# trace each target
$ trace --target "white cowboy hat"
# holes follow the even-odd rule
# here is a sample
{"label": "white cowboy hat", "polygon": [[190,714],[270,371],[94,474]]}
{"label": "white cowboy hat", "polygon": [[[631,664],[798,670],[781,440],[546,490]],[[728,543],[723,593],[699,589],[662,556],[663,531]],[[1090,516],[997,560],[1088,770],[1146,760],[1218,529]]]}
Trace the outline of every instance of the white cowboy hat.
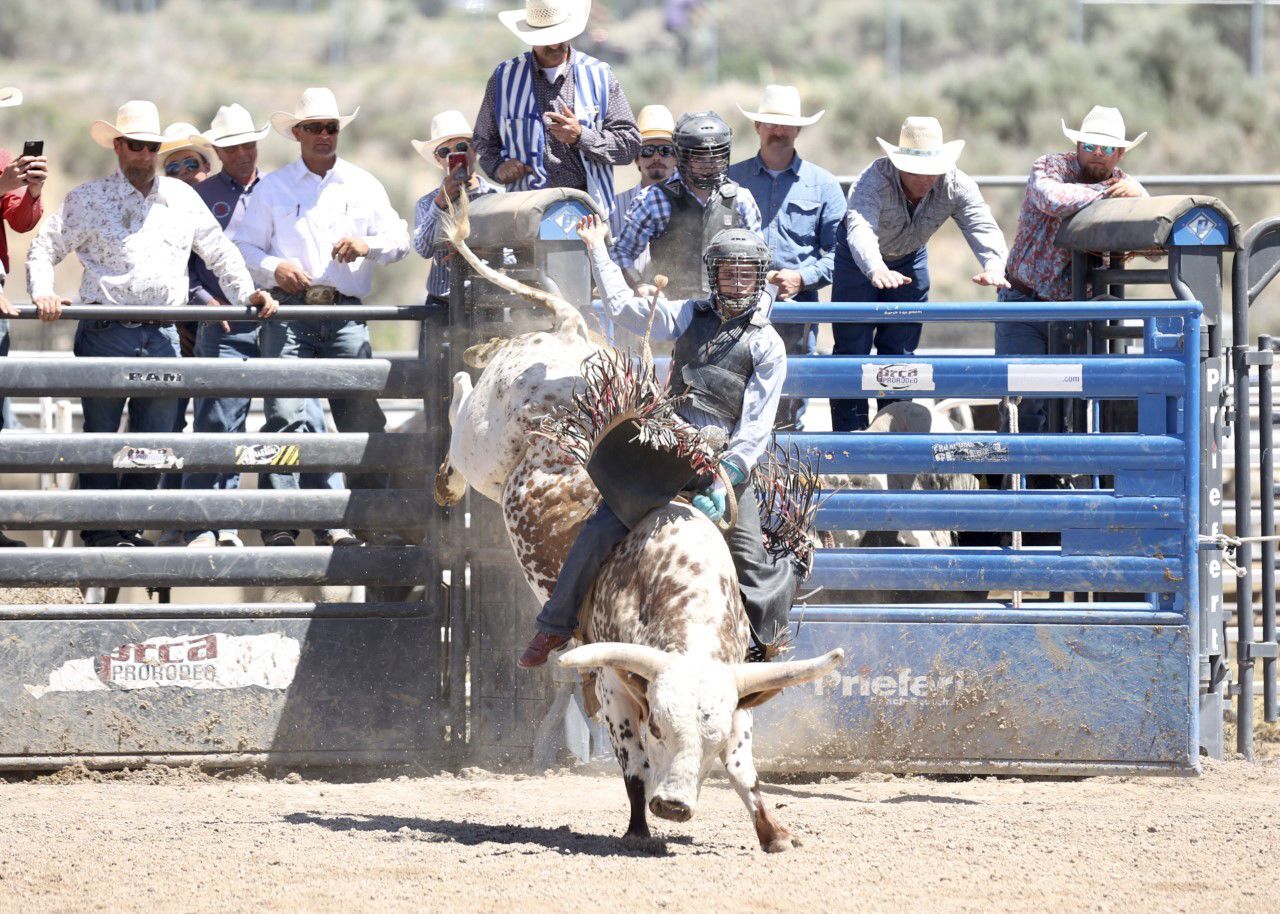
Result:
{"label": "white cowboy hat", "polygon": [[111,149],[116,138],[121,137],[149,142],[164,143],[167,138],[160,132],[160,121],[158,111],[154,103],[143,100],[132,100],[119,107],[114,124],[100,120],[94,121],[90,128],[91,137],[101,146]]}
{"label": "white cowboy hat", "polygon": [[899,142],[896,146],[879,137],[875,137],[895,168],[908,174],[929,175],[942,175],[954,168],[965,144],[963,140],[943,141],[943,132],[939,121],[933,117],[916,117],[907,117],[900,130]]}
{"label": "white cowboy hat", "polygon": [[435,161],[434,151],[443,142],[456,139],[472,139],[473,129],[465,114],[456,110],[447,110],[435,115],[430,124],[430,138],[426,140],[410,140],[414,148],[424,159]]}
{"label": "white cowboy hat", "polygon": [[758,111],[747,111],[740,103],[738,107],[743,115],[755,122],[804,127],[814,124],[824,115],[825,109],[819,111],[815,114],[806,116],[801,113],[801,103],[799,90],[793,86],[769,84],[764,89]]}
{"label": "white cowboy hat", "polygon": [[166,127],[162,134],[166,137],[159,150],[161,160],[173,153],[185,150],[191,150],[202,156],[209,165],[214,165],[218,161],[213,151],[212,144],[202,136],[194,125],[186,122],[177,122]]}
{"label": "white cowboy hat", "polygon": [[548,46],[570,41],[580,35],[585,30],[591,6],[590,0],[526,0],[525,8],[498,12],[498,18],[510,31],[527,44],[533,46]]}
{"label": "white cowboy hat", "polygon": [[1130,149],[1137,146],[1148,134],[1144,132],[1133,139],[1125,139],[1126,130],[1124,120],[1119,110],[1111,107],[1094,106],[1085,117],[1079,131],[1071,130],[1062,119],[1062,129],[1067,138],[1076,143],[1086,143]]}
{"label": "white cowboy hat", "polygon": [[327,88],[308,88],[303,93],[293,112],[277,111],[270,118],[271,124],[278,133],[288,139],[296,141],[291,128],[304,121],[321,120],[338,120],[340,129],[346,127],[357,115],[359,111],[358,107],[349,115],[339,115],[337,102],[333,92]]}
{"label": "white cowboy hat", "polygon": [[672,140],[675,127],[675,122],[672,112],[664,105],[657,104],[646,106],[638,113],[637,124],[640,130],[642,143],[651,140]]}
{"label": "white cowboy hat", "polygon": [[0,89],[0,107],[7,107],[20,105],[23,100],[23,95],[21,91],[15,87],[4,87]]}
{"label": "white cowboy hat", "polygon": [[212,146],[223,148],[263,140],[270,128],[269,124],[257,129],[249,112],[239,104],[220,107],[213,119],[209,130],[205,131],[202,135]]}

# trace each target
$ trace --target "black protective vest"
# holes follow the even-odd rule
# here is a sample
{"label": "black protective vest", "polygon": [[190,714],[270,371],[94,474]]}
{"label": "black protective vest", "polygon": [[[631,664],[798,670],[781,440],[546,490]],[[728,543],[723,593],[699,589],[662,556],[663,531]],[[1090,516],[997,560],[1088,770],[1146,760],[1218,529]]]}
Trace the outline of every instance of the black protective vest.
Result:
{"label": "black protective vest", "polygon": [[770,325],[768,320],[760,307],[724,323],[708,301],[695,304],[694,316],[689,326],[676,341],[673,352],[671,389],[674,395],[688,394],[688,405],[734,423],[741,418],[746,385],[756,369],[750,346],[751,339]]}
{"label": "black protective vest", "polygon": [[716,234],[724,229],[742,227],[742,221],[737,209],[738,184],[725,182],[712,192],[705,207],[701,206],[681,181],[659,184],[659,190],[667,195],[671,205],[671,217],[663,234],[649,240],[650,259],[648,279],[658,274],[667,275],[669,282],[664,294],[671,300],[706,297],[710,292],[703,266],[703,254]]}

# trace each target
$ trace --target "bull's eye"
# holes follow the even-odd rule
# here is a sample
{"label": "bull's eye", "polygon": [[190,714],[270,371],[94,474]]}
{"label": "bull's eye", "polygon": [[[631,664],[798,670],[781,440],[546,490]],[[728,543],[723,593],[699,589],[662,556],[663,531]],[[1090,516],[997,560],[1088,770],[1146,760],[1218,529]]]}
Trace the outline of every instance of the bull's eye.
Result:
{"label": "bull's eye", "polygon": [[662,737],[660,728],[652,718],[649,719],[649,730],[653,737],[660,740]]}

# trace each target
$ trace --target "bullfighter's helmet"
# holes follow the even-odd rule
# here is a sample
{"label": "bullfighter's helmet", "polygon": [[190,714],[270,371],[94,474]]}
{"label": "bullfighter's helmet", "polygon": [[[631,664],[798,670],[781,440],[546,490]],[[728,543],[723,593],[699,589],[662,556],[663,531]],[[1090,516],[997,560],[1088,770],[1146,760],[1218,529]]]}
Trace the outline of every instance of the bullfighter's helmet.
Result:
{"label": "bullfighter's helmet", "polygon": [[[733,132],[729,124],[713,111],[684,113],[677,123],[673,134],[678,168],[683,178],[689,185],[702,189],[712,189],[725,180],[729,164]],[[711,162],[715,168],[693,168],[695,162]]]}
{"label": "bullfighter's helmet", "polygon": [[[755,307],[766,282],[766,274],[772,259],[769,249],[756,233],[743,228],[733,228],[721,231],[714,236],[703,257],[708,283],[712,293],[712,303],[722,320],[732,320]],[[719,282],[720,271],[726,267],[733,269],[740,278],[739,288],[731,293],[721,292]]]}

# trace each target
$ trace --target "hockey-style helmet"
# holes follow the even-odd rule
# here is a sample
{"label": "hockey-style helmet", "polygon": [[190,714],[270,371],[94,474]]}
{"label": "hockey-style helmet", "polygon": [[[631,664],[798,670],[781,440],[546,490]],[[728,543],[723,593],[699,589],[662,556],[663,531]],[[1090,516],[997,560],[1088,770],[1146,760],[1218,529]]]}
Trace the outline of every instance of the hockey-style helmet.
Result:
{"label": "hockey-style helmet", "polygon": [[[755,307],[766,282],[766,274],[771,262],[770,250],[757,234],[746,229],[734,228],[724,230],[716,234],[704,254],[703,261],[714,307],[723,320],[731,320]],[[745,272],[748,280],[740,283],[737,291],[721,292],[719,280],[720,270],[731,266],[741,278]]]}
{"label": "hockey-style helmet", "polygon": [[702,189],[712,189],[724,180],[729,166],[732,129],[719,115],[712,111],[686,113],[680,117],[673,133],[677,162],[681,175],[689,185]]}

